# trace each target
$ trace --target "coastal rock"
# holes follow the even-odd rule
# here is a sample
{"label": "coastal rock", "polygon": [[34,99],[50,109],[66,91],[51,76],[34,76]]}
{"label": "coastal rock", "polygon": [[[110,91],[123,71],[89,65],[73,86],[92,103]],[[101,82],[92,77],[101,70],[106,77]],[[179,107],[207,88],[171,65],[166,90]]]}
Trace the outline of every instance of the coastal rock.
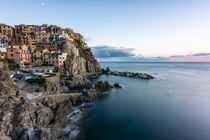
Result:
{"label": "coastal rock", "polygon": [[123,87],[118,84],[120,83],[115,83],[114,86],[116,88],[121,88]]}
{"label": "coastal rock", "polygon": [[61,82],[63,86],[67,86],[70,90],[73,89],[80,88],[86,86],[91,83],[90,80],[89,80],[86,78],[82,76],[77,74],[74,74],[65,79],[61,81]]}
{"label": "coastal rock", "polygon": [[112,90],[113,86],[112,86],[107,82],[109,81],[102,82],[104,81],[100,81],[95,85],[91,87],[91,88],[87,90],[83,90],[83,94],[79,96],[78,101],[79,103],[86,102],[91,102],[98,98],[99,97],[103,95],[103,93],[108,91]]}
{"label": "coastal rock", "polygon": [[73,75],[71,74],[76,74],[85,75],[89,73],[91,74],[100,73],[101,73],[101,68],[97,61],[94,57],[91,51],[90,52],[90,48],[86,48],[82,47],[81,42],[79,41],[77,41],[74,43],[67,42],[63,45],[65,49],[63,50],[66,50],[68,55],[66,61],[65,61],[63,66],[59,69],[59,73],[60,71],[61,75],[63,75],[67,77]]}
{"label": "coastal rock", "polygon": [[105,74],[109,74],[117,76],[132,77],[132,78],[147,79],[154,79],[154,77],[148,74],[144,73],[137,73],[129,72],[125,72],[111,71],[108,66],[105,71],[105,69],[102,69],[102,73]]}
{"label": "coastal rock", "polygon": [[108,66],[106,69],[102,69],[102,73],[105,74],[110,74],[111,72],[110,68]]}
{"label": "coastal rock", "polygon": [[[0,66],[0,88],[1,86],[0,93],[0,137],[7,139],[15,139],[13,140],[20,139],[26,140],[43,139],[56,139],[61,138],[62,132],[62,128],[58,127],[64,124],[65,116],[60,116],[70,111],[69,104],[63,101],[59,98],[57,102],[52,102],[44,100],[45,101],[41,102],[34,100],[30,101],[26,98],[25,93],[20,90],[13,84],[13,80],[10,77],[8,68],[5,62],[1,68]],[[75,102],[76,104],[76,97],[75,101],[71,101],[71,104]]]}
{"label": "coastal rock", "polygon": [[108,81],[102,82],[104,81],[100,81],[98,82],[97,83],[95,86],[96,89],[100,90],[100,92],[104,92],[109,91],[114,87],[110,85]]}
{"label": "coastal rock", "polygon": [[[112,89],[113,88],[107,81],[103,82],[101,81],[96,84],[82,93],[62,94],[52,94],[59,90],[60,92],[59,86],[61,86],[59,76],[51,77],[47,78],[44,84],[42,87],[46,94],[44,96],[30,100],[30,101],[26,98],[26,94],[13,84],[13,80],[11,79],[9,71],[6,63],[4,63],[2,68],[0,68],[0,124],[0,137],[4,137],[8,139],[21,139],[25,140],[44,139],[63,139],[67,135],[66,133],[64,137],[63,129],[68,122],[71,121],[67,116],[72,111],[72,106],[79,105],[84,102],[90,102],[94,100],[103,95],[103,93]],[[74,81],[78,81],[79,78],[83,83],[87,83],[86,78],[84,81],[84,77],[76,75],[69,80]]]}
{"label": "coastal rock", "polygon": [[68,87],[64,86],[61,86],[60,83],[61,79],[60,81],[60,76],[58,73],[57,75],[49,77],[46,77],[44,80],[43,84],[41,84],[41,86],[39,90],[40,91],[41,91],[46,95],[51,95],[64,92],[65,93],[69,91]]}

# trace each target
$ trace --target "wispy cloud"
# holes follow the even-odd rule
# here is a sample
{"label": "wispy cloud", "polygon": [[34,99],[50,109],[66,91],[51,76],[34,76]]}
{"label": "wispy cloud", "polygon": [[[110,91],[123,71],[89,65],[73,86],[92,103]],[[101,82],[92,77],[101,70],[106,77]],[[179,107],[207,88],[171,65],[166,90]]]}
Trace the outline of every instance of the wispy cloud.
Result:
{"label": "wispy cloud", "polygon": [[136,55],[133,53],[134,49],[130,48],[117,47],[105,46],[99,46],[97,47],[91,47],[91,49],[95,57],[99,58],[103,58],[118,57],[132,57]]}
{"label": "wispy cloud", "polygon": [[191,55],[193,56],[206,56],[210,55],[210,53],[197,53],[195,54]]}
{"label": "wispy cloud", "polygon": [[134,49],[130,48],[119,47],[105,46],[98,46],[96,47],[91,47],[91,49],[95,57],[100,61],[116,61],[121,62],[125,61],[130,62],[176,62],[174,61],[181,62],[210,62],[210,53],[199,53],[184,55],[175,55],[168,57],[145,57],[141,55],[137,55],[133,53],[134,51]]}

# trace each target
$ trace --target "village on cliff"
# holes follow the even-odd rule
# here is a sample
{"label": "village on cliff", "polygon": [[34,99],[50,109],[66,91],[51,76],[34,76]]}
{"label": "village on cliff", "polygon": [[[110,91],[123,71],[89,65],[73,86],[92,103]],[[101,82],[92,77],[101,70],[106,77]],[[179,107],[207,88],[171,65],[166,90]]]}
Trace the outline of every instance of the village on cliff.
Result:
{"label": "village on cliff", "polygon": [[[41,24],[41,26],[35,25],[23,25],[25,24],[15,25],[14,27],[4,24],[0,24],[0,59],[9,61],[14,66],[24,68],[22,67],[43,66],[52,66],[61,67],[66,59],[68,53],[64,51],[63,46],[64,43],[69,42],[73,43],[80,40],[82,47],[87,47],[87,45],[84,41],[83,37],[79,33],[75,33],[72,29],[68,28],[64,29],[56,25]],[[76,55],[79,51],[75,48]]]}

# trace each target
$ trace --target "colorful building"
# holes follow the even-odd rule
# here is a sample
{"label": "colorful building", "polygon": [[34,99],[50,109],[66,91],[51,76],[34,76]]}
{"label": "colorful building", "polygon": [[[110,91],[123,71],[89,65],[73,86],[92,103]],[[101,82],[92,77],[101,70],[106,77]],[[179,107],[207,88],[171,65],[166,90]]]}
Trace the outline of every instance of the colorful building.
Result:
{"label": "colorful building", "polygon": [[14,41],[15,39],[17,43],[18,41],[22,46],[23,44],[26,45],[31,46],[31,37],[30,30],[30,26],[24,25],[25,24],[21,24],[19,25],[15,25],[15,37]]}
{"label": "colorful building", "polygon": [[73,39],[76,40],[80,40],[80,34],[78,33],[73,33],[72,36]]}
{"label": "colorful building", "polygon": [[15,63],[20,67],[24,67],[26,65],[30,65],[31,63],[31,52],[29,48],[25,45],[21,46],[8,46],[7,51],[7,58]]}
{"label": "colorful building", "polygon": [[37,48],[34,50],[33,57],[33,61],[35,64],[36,65],[41,65],[47,62],[44,60],[47,58],[49,54],[49,50],[46,48]]}
{"label": "colorful building", "polygon": [[5,44],[0,43],[0,60],[5,59],[7,55],[7,52]]}
{"label": "colorful building", "polygon": [[12,42],[11,41],[8,36],[4,35],[0,33],[0,43],[5,44],[6,45],[10,43],[8,42]]}
{"label": "colorful building", "polygon": [[9,37],[9,38],[13,37],[14,33],[14,28],[11,26],[4,24],[0,24],[0,33],[3,35],[5,35]]}
{"label": "colorful building", "polygon": [[45,43],[49,43],[50,39],[50,34],[45,32],[36,32],[36,41],[38,42]]}
{"label": "colorful building", "polygon": [[35,25],[28,25],[30,29],[31,34],[33,32],[41,32],[41,26]]}
{"label": "colorful building", "polygon": [[44,58],[47,60],[45,60],[47,64],[51,64],[57,67],[61,67],[64,63],[64,61],[65,61],[67,57],[67,53],[61,52],[57,52],[53,51],[51,52],[50,52],[48,57]]}

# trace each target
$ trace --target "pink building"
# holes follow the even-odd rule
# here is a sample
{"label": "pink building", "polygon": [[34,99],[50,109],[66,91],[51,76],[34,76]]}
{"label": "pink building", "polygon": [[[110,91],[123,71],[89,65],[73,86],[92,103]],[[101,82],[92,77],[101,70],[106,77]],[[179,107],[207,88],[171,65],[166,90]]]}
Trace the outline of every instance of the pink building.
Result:
{"label": "pink building", "polygon": [[67,57],[67,53],[57,52],[54,51],[50,52],[48,57],[44,58],[47,59],[45,61],[49,64],[51,64],[57,67],[61,67],[64,63],[64,61],[65,61]]}
{"label": "pink building", "polygon": [[8,44],[11,40],[10,39],[10,38],[5,35],[4,35],[0,33],[0,43]]}
{"label": "pink building", "polygon": [[24,67],[26,65],[30,65],[31,59],[31,55],[29,50],[27,46],[25,45],[21,46],[9,46],[7,49],[7,58],[13,61],[17,64],[18,64],[19,67]]}

